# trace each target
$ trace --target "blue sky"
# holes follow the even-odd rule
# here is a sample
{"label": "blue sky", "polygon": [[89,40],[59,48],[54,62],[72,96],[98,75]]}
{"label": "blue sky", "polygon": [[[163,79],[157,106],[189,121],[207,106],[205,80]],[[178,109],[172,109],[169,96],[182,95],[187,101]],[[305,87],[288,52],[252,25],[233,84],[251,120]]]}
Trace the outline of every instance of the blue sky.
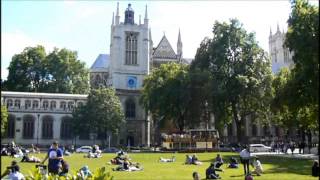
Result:
{"label": "blue sky", "polygon": [[[53,47],[63,48],[67,48],[78,52],[79,59],[85,62],[88,68],[91,66],[98,54],[103,53],[109,54],[110,38],[110,29],[112,18],[112,13],[116,11],[117,1],[8,1],[2,1],[1,12],[2,23],[1,26],[1,78],[6,79],[8,73],[7,69],[14,54],[19,53],[27,46],[33,46],[40,44],[46,47],[47,52],[53,51]],[[206,36],[210,37],[213,24],[215,20],[226,21],[231,18],[237,18],[243,23],[245,28],[250,32],[254,31],[261,47],[268,51],[268,39],[270,28],[271,27],[274,33],[278,22],[280,29],[287,30],[286,20],[288,19],[290,11],[290,4],[288,0],[278,1],[236,1],[119,1],[120,9],[120,21],[124,21],[124,12],[129,2],[135,12],[135,22],[138,23],[140,14],[143,21],[146,3],[148,6],[148,14],[154,45],[156,47],[164,33],[165,33],[175,51],[179,27],[180,28],[183,45],[183,53],[185,58],[193,58],[200,43]],[[314,5],[318,1],[313,1]]]}

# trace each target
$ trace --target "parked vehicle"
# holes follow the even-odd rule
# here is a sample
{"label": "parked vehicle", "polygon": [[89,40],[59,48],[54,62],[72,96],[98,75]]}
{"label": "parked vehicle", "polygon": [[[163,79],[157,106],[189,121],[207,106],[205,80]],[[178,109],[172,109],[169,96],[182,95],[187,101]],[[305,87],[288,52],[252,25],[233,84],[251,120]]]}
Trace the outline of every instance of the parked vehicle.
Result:
{"label": "parked vehicle", "polygon": [[76,149],[77,154],[78,153],[88,153],[89,151],[92,152],[92,147],[90,146],[82,146]]}
{"label": "parked vehicle", "polygon": [[264,144],[250,144],[250,152],[271,152],[271,147],[263,145]]}
{"label": "parked vehicle", "polygon": [[102,150],[102,152],[107,153],[115,153],[119,151],[120,151],[120,150],[114,147],[109,147],[111,148],[106,148]]}

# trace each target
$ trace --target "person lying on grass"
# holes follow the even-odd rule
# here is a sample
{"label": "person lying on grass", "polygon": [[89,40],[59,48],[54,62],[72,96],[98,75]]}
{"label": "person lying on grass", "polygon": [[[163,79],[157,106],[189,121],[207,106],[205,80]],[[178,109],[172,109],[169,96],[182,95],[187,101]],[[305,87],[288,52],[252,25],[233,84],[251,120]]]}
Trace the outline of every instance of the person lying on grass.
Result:
{"label": "person lying on grass", "polygon": [[128,160],[128,158],[125,158],[124,162],[116,168],[113,168],[113,171],[140,171],[144,169],[140,166],[140,164],[138,163],[133,163]]}
{"label": "person lying on grass", "polygon": [[231,157],[230,159],[230,163],[228,167],[231,168],[238,168],[239,166],[239,165],[235,157]]}
{"label": "person lying on grass", "polygon": [[85,158],[98,158],[102,157],[101,153],[97,153],[96,151],[96,153],[92,153],[90,150],[87,155],[84,155]]}
{"label": "person lying on grass", "polygon": [[21,162],[25,162],[36,163],[40,163],[41,161],[39,158],[32,156],[30,158],[28,153],[24,153],[23,157],[22,158]]}
{"label": "person lying on grass", "polygon": [[172,158],[166,158],[168,159],[161,157],[159,158],[159,162],[175,162],[175,156],[172,156]]}
{"label": "person lying on grass", "polygon": [[197,156],[194,154],[193,156],[189,155],[186,155],[186,160],[185,164],[190,164],[201,165],[202,163],[202,162],[198,160]]}

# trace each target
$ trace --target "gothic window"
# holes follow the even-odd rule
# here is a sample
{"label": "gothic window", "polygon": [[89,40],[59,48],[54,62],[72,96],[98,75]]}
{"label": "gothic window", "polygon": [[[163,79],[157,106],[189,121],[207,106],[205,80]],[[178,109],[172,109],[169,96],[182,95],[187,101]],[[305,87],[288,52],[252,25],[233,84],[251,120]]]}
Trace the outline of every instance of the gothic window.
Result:
{"label": "gothic window", "polygon": [[135,103],[132,99],[128,99],[125,104],[125,111],[126,109],[125,114],[126,118],[135,118]]}
{"label": "gothic window", "polygon": [[47,109],[49,105],[48,101],[44,101],[43,104],[43,108],[46,109]]}
{"label": "gothic window", "polygon": [[7,107],[12,107],[13,105],[13,100],[12,99],[8,99],[7,102]]}
{"label": "gothic window", "polygon": [[79,107],[83,106],[83,102],[78,102],[77,105],[77,107]]}
{"label": "gothic window", "polygon": [[20,100],[15,100],[14,106],[20,108]]}
{"label": "gothic window", "polygon": [[62,120],[60,130],[60,137],[63,139],[71,139],[72,137],[72,122],[71,117],[65,116],[63,118],[62,116],[61,122]]}
{"label": "gothic window", "polygon": [[256,124],[252,124],[252,136],[257,136],[257,128]]}
{"label": "gothic window", "polygon": [[30,100],[26,100],[25,103],[25,109],[31,108],[31,101]]}
{"label": "gothic window", "polygon": [[72,110],[74,105],[74,102],[68,102],[68,109]]}
{"label": "gothic window", "polygon": [[56,101],[51,101],[50,104],[50,109],[55,109],[56,107]]}
{"label": "gothic window", "polygon": [[51,116],[47,116],[49,115],[45,116],[42,119],[42,138],[45,139],[52,139],[53,137],[53,117]]}
{"label": "gothic window", "polygon": [[32,108],[38,108],[39,106],[39,102],[36,100],[34,100],[32,106]]}
{"label": "gothic window", "polygon": [[7,129],[6,129],[7,131],[6,132],[7,138],[14,138],[15,130],[15,116],[11,114],[9,114],[8,117]]}
{"label": "gothic window", "polygon": [[33,116],[31,115],[25,115],[23,118],[23,138],[26,139],[31,139],[33,138],[34,130],[34,121],[35,121]]}
{"label": "gothic window", "polygon": [[98,87],[101,82],[101,78],[99,74],[95,76],[95,86]]}
{"label": "gothic window", "polygon": [[128,33],[126,37],[126,49],[125,64],[128,65],[136,65],[137,63],[137,34],[132,33]]}
{"label": "gothic window", "polygon": [[60,109],[66,109],[66,102],[65,101],[61,101],[60,104]]}

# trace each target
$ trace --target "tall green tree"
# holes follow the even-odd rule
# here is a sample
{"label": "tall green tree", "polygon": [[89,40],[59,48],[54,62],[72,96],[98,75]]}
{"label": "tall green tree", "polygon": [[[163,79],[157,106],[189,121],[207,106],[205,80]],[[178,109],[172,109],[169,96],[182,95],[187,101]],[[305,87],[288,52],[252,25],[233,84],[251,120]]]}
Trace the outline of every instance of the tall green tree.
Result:
{"label": "tall green tree", "polygon": [[45,92],[68,93],[75,93],[84,94],[89,92],[89,80],[88,71],[84,63],[80,62],[77,57],[77,52],[66,49],[65,48],[60,50],[56,48],[47,56],[43,46],[37,46],[35,47],[27,47],[19,54],[14,55],[9,66],[9,74],[7,80],[2,84],[5,86],[3,89],[11,91],[36,92]]}
{"label": "tall green tree", "polygon": [[115,95],[115,90],[111,88],[101,88],[99,89],[92,89],[89,94],[87,100],[86,104],[75,109],[73,116],[75,135],[80,135],[82,131],[93,133],[105,133],[105,137],[107,137],[107,133],[118,133],[119,129],[124,122],[124,116],[119,98]]}
{"label": "tall green tree", "polygon": [[288,83],[288,87],[290,95],[287,100],[287,104],[291,110],[300,114],[298,118],[301,120],[301,123],[308,127],[315,129],[319,127],[318,123],[319,105],[319,7],[314,5],[309,4],[307,0],[296,0],[292,2],[292,10],[288,22],[288,30],[286,37],[285,45],[293,52],[293,60],[295,65],[292,71],[292,77]]}
{"label": "tall green tree", "polygon": [[8,119],[6,118],[8,118],[8,114],[6,106],[2,105],[1,106],[1,136],[3,136],[6,131],[7,123]]}
{"label": "tall green tree", "polygon": [[144,81],[143,87],[142,94],[140,101],[146,109],[148,109],[156,118],[160,124],[165,124],[165,122],[171,121],[175,126],[175,127],[181,131],[190,124],[187,121],[187,117],[188,109],[190,102],[190,86],[188,72],[188,66],[186,65],[174,63],[170,63],[168,64],[162,64],[159,68],[154,70]]}
{"label": "tall green tree", "polygon": [[231,19],[229,23],[225,22],[215,22],[213,29],[213,35],[212,39],[206,38],[201,44],[197,51],[195,60],[191,66],[194,69],[206,70],[210,73],[211,79],[211,95],[208,100],[211,104],[212,112],[222,118],[215,121],[232,119],[236,124],[238,141],[242,142],[245,141],[244,134],[244,126],[245,118],[250,117],[257,119],[264,120],[268,117],[269,107],[272,95],[271,90],[272,75],[270,66],[270,62],[266,53],[263,49],[259,47],[255,39],[254,33],[247,33],[240,22],[236,19]]}

